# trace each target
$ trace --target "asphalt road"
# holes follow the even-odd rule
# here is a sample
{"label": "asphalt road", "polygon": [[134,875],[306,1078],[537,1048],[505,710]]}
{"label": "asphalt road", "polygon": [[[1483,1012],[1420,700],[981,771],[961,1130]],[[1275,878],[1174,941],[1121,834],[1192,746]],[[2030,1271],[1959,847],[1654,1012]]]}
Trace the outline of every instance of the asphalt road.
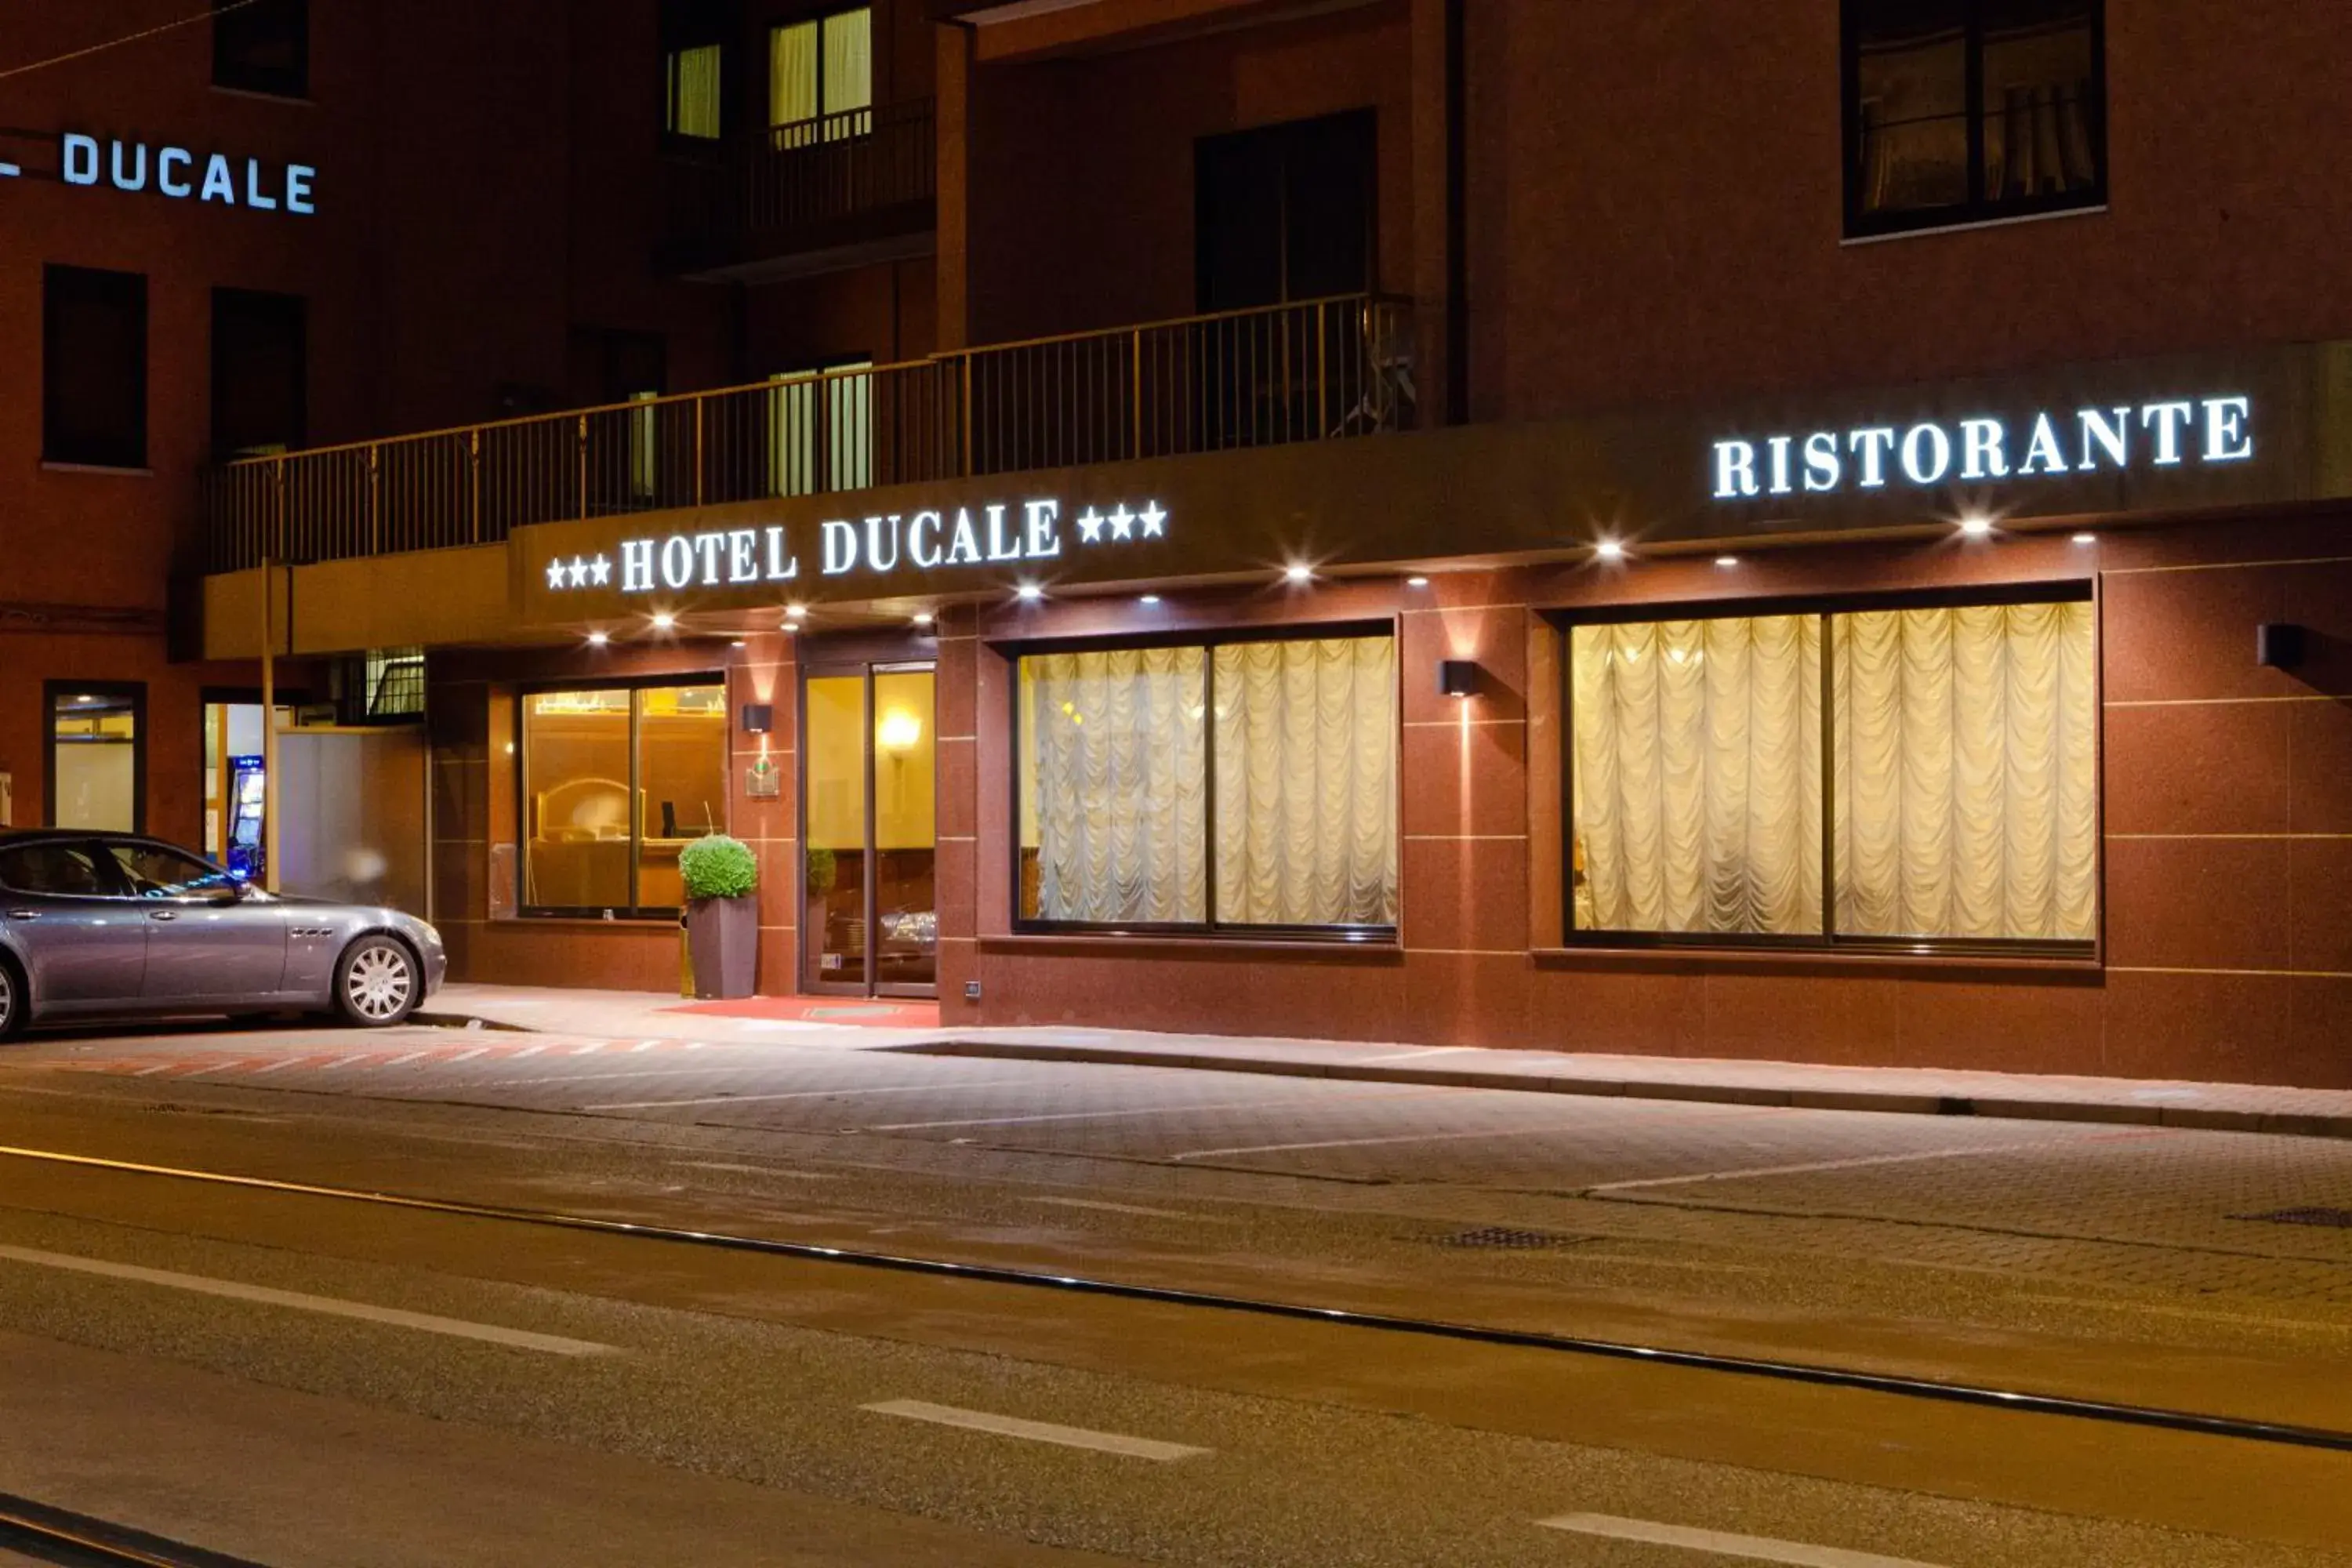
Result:
{"label": "asphalt road", "polygon": [[[1820,1564],[2352,1563],[2352,1454],[1344,1326],[865,1268],[0,1154],[0,1489],[268,1563],[955,1563]],[[0,1056],[0,1146],[140,1164],[615,1218],[1454,1322],[1495,1325],[2352,1430],[2352,1229],[2252,1216],[2352,1206],[2352,1146],[2244,1135],[1616,1100],[871,1052],[814,1038],[601,1040],[408,1030],[365,1037],[291,1030],[48,1037]]]}

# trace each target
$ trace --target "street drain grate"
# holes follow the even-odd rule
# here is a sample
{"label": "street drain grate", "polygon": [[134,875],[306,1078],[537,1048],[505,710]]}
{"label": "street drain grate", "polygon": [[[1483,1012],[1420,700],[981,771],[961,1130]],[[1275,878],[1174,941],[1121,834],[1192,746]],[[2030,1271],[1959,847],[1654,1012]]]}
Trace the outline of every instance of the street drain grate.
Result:
{"label": "street drain grate", "polygon": [[2291,1208],[2232,1217],[2269,1223],[2352,1229],[2352,1209],[2314,1206]]}
{"label": "street drain grate", "polygon": [[1505,1249],[1537,1249],[1578,1245],[1592,1238],[1587,1237],[1507,1226],[1483,1226],[1438,1238],[1438,1245],[1454,1247]]}

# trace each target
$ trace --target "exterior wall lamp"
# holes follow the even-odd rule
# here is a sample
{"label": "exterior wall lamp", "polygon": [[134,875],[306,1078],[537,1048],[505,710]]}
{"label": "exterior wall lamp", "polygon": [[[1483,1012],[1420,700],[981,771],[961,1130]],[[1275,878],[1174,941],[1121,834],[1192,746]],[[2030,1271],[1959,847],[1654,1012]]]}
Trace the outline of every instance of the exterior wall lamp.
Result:
{"label": "exterior wall lamp", "polygon": [[1440,661],[1438,668],[1438,688],[1441,695],[1456,698],[1467,698],[1475,695],[1478,684],[1479,668],[1475,661],[1465,659],[1444,659]]}
{"label": "exterior wall lamp", "polygon": [[745,733],[764,735],[772,732],[773,726],[773,704],[745,704],[740,710],[740,728]]}

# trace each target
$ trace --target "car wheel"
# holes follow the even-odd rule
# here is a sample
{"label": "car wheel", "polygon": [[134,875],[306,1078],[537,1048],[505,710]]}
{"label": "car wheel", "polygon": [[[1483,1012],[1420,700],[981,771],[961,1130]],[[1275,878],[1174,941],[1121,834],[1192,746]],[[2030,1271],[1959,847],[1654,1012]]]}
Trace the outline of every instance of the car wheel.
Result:
{"label": "car wheel", "polygon": [[29,1004],[25,984],[13,963],[5,958],[0,958],[0,1041],[8,1040],[22,1033],[29,1019]]}
{"label": "car wheel", "polygon": [[362,1027],[383,1027],[405,1020],[421,999],[421,976],[418,963],[407,948],[394,938],[378,935],[362,938],[346,950],[337,967],[334,997],[339,1014],[347,1024]]}

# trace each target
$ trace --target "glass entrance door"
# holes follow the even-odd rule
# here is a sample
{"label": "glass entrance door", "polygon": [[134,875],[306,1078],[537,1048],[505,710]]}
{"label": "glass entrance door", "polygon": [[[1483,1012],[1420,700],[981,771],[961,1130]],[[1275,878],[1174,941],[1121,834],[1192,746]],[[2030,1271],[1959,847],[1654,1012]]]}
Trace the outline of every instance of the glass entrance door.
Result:
{"label": "glass entrance door", "polygon": [[802,838],[803,846],[803,984],[812,993],[934,996],[937,971],[935,673],[933,665],[873,664],[809,673],[803,686]]}

